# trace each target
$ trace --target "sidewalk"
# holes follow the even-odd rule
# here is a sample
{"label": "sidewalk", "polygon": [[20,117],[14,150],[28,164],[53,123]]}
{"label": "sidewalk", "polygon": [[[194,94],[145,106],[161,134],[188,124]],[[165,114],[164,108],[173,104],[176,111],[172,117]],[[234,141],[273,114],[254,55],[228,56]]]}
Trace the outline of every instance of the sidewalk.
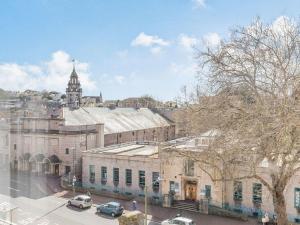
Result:
{"label": "sidewalk", "polygon": [[[165,208],[160,206],[148,205],[148,215],[152,215],[152,221],[160,221],[174,217],[178,214],[180,214],[185,217],[191,218],[195,221],[197,225],[258,225],[256,220],[249,219],[249,221],[243,222],[244,221],[235,220],[228,218],[211,215],[205,215],[203,214],[179,210],[170,208]],[[104,196],[92,195],[92,199],[95,204],[101,204],[106,203],[110,201],[115,201],[119,202],[123,205],[126,210],[132,210],[132,202],[118,199],[109,198]],[[72,191],[63,191],[55,195],[63,198],[69,198],[73,197]],[[144,202],[137,202],[137,210],[144,212]],[[83,194],[81,193],[75,193],[78,194]]]}

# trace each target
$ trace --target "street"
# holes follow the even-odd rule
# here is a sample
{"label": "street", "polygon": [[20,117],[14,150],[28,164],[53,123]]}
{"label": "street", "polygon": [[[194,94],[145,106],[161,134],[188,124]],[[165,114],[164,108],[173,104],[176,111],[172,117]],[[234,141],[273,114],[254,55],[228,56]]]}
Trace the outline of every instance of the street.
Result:
{"label": "street", "polygon": [[[79,208],[66,206],[67,200],[73,196],[72,191],[67,191],[60,188],[58,177],[45,177],[37,176],[25,173],[10,174],[4,171],[0,171],[0,203],[7,202],[17,207],[13,212],[12,217],[13,224],[22,225],[81,225],[85,224],[92,225],[96,224],[107,225],[118,225],[118,220],[109,216],[96,214],[95,205],[88,209],[80,210]],[[157,225],[159,221],[176,216],[179,213],[194,220],[197,225],[253,225],[257,222],[252,220],[244,222],[216,216],[194,213],[156,206],[150,205],[148,208],[149,218],[153,221],[148,223],[152,225]],[[132,203],[128,201],[93,195],[92,197],[94,204],[99,204],[111,201],[118,201],[124,206],[126,210],[132,210]],[[137,209],[143,212],[144,208],[143,203],[137,203]]]}

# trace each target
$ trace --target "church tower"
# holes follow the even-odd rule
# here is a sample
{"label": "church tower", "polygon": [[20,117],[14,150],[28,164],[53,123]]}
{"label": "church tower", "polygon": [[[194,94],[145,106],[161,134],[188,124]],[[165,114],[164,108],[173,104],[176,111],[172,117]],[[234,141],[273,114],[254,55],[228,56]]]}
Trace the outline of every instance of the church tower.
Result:
{"label": "church tower", "polygon": [[70,79],[68,83],[68,88],[67,86],[66,90],[67,106],[72,109],[76,109],[80,107],[81,104],[82,92],[81,86],[79,81],[78,76],[75,69],[75,65],[73,65],[73,70],[71,74]]}

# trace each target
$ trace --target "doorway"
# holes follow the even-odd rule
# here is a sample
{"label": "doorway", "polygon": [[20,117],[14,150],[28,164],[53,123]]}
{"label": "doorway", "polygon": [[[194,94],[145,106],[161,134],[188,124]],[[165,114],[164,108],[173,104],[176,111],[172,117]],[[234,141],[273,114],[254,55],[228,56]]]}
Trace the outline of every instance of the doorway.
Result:
{"label": "doorway", "polygon": [[197,199],[197,182],[195,181],[186,181],[185,186],[185,200],[189,200],[194,201]]}
{"label": "doorway", "polygon": [[55,164],[54,169],[54,175],[59,176],[59,164]]}

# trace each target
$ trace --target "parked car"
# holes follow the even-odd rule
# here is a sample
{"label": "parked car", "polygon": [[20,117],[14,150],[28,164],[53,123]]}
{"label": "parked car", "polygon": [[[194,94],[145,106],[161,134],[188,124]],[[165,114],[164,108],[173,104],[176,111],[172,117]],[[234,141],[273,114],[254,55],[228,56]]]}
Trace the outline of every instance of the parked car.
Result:
{"label": "parked car", "polygon": [[91,197],[87,195],[79,195],[69,200],[68,203],[69,207],[71,205],[81,208],[80,209],[91,207],[93,203]]}
{"label": "parked car", "polygon": [[124,210],[124,209],[121,205],[120,203],[116,202],[109,202],[109,203],[98,205],[96,208],[98,213],[104,213],[112,216],[113,217],[117,216],[118,215],[122,215],[122,214]]}
{"label": "parked car", "polygon": [[161,224],[162,225],[196,225],[194,221],[191,219],[179,216],[180,217],[174,217],[176,218],[164,220]]}

